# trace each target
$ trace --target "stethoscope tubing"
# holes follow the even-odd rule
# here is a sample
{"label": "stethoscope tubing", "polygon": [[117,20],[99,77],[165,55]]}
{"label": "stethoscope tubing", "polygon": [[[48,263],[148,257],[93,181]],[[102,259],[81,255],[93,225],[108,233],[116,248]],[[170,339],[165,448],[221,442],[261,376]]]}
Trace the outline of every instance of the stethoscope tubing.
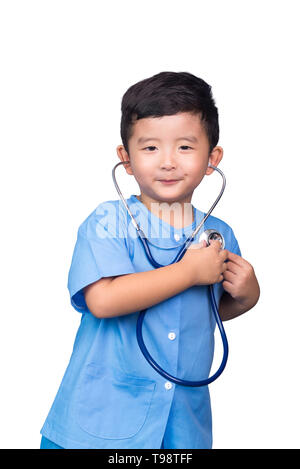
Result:
{"label": "stethoscope tubing", "polygon": [[[150,354],[144,342],[142,331],[143,322],[147,309],[140,311],[137,321],[136,328],[136,335],[138,344],[143,355],[150,365],[163,377],[176,384],[185,386],[196,387],[206,386],[217,379],[223,371],[227,363],[229,350],[227,338],[219,312],[214,294],[213,285],[208,286],[213,314],[220,332],[223,346],[223,358],[217,371],[210,377],[197,381],[190,381],[178,378],[170,374],[166,371],[162,369]],[[157,268],[166,266],[156,262],[152,255],[146,236],[136,221],[129,208],[117,183],[115,175],[116,167],[130,161],[125,161],[115,165],[112,172],[113,180],[117,191],[123,203],[127,210],[136,229],[138,236],[142,243],[147,257],[152,266]],[[226,181],[224,174],[219,168],[208,165],[220,173],[223,179],[223,184],[220,192],[217,198],[201,222],[186,241],[174,259],[169,265],[180,261],[184,255],[189,246],[193,241],[196,235],[220,199],[225,189]]]}
{"label": "stethoscope tubing", "polygon": [[218,311],[213,291],[213,285],[209,285],[209,289],[211,301],[214,316],[219,329],[222,340],[223,346],[223,358],[220,366],[218,369],[211,377],[197,381],[190,381],[178,378],[170,374],[166,371],[162,369],[150,354],[146,347],[143,339],[142,330],[143,321],[146,313],[147,309],[141,311],[138,317],[136,329],[136,333],[138,344],[145,358],[152,367],[162,376],[175,384],[192,387],[198,387],[205,386],[213,382],[220,376],[224,369],[227,363],[229,350],[228,343],[225,331],[221,320]]}
{"label": "stethoscope tubing", "polygon": [[[207,385],[216,380],[222,373],[227,363],[229,350],[228,342],[223,324],[219,314],[214,294],[213,285],[208,285],[213,314],[220,332],[223,346],[223,358],[220,366],[216,372],[211,377],[197,381],[189,381],[173,376],[161,368],[151,355],[145,345],[142,332],[142,326],[147,309],[140,311],[137,321],[136,332],[137,341],[141,351],[147,361],[159,374],[173,383],[185,386],[198,387]],[[156,268],[162,267],[165,265],[158,264],[153,258],[146,238],[139,237],[141,240],[147,256],[149,260]],[[181,260],[187,249],[185,244],[180,250],[173,262],[170,265]]]}

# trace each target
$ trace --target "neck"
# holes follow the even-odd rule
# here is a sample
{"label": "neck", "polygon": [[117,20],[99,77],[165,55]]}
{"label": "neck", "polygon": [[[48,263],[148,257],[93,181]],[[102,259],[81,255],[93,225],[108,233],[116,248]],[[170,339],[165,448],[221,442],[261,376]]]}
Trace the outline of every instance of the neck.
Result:
{"label": "neck", "polygon": [[164,202],[152,199],[148,197],[143,194],[136,196],[138,200],[144,204],[149,211],[165,222],[178,229],[183,228],[190,225],[194,222],[193,207],[191,203],[187,199],[173,202]]}

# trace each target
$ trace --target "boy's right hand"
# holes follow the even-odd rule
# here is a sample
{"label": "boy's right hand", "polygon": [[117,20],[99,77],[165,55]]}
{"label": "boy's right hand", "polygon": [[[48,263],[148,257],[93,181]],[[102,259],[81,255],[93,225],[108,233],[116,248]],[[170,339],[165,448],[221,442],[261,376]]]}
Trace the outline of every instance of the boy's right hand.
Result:
{"label": "boy's right hand", "polygon": [[208,248],[205,240],[200,243],[195,243],[190,245],[183,257],[179,262],[183,264],[188,271],[192,279],[193,285],[209,285],[223,281],[223,274],[227,268],[227,267],[225,262],[228,256],[228,250],[221,250],[221,243],[217,240],[212,240]]}

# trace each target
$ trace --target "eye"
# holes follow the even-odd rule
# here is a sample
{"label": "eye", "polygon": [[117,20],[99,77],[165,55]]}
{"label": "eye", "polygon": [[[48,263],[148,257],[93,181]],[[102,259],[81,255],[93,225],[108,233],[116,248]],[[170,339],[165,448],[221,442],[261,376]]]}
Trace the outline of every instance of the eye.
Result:
{"label": "eye", "polygon": [[[193,149],[192,147],[185,145],[183,145],[179,148],[192,149]],[[157,147],[153,146],[149,146],[142,149],[145,150],[146,150],[150,148],[154,149]]]}
{"label": "eye", "polygon": [[186,145],[182,145],[181,148],[184,147],[190,149],[191,149],[193,148]]}
{"label": "eye", "polygon": [[157,148],[154,146],[149,146],[144,148],[143,149],[143,150],[147,150],[149,148]]}

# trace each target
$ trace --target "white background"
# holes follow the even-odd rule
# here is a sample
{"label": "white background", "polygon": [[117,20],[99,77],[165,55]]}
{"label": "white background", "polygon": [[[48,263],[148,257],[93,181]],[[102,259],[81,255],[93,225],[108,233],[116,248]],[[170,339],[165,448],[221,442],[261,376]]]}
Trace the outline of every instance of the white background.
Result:
{"label": "white background", "polygon": [[[39,448],[39,433],[56,393],[69,359],[81,316],[70,305],[67,287],[67,277],[79,224],[103,201],[118,198],[111,177],[112,166],[118,162],[116,148],[120,143],[121,98],[130,85],[162,71],[189,71],[211,84],[220,116],[220,144],[224,149],[224,158],[220,165],[227,177],[227,188],[214,214],[232,226],[245,258],[253,265],[261,287],[260,301],[250,312],[225,324],[230,346],[229,362],[222,377],[210,386],[213,412],[214,448],[300,448],[299,421],[299,238],[298,208],[299,190],[299,35],[297,1],[219,1],[179,0],[83,1],[8,1],[0,2],[1,222],[1,427],[0,444],[2,448]],[[192,203],[205,212],[220,186],[218,175],[205,179],[211,198],[195,191]],[[137,183],[119,169],[119,181],[126,197],[139,193]]]}

